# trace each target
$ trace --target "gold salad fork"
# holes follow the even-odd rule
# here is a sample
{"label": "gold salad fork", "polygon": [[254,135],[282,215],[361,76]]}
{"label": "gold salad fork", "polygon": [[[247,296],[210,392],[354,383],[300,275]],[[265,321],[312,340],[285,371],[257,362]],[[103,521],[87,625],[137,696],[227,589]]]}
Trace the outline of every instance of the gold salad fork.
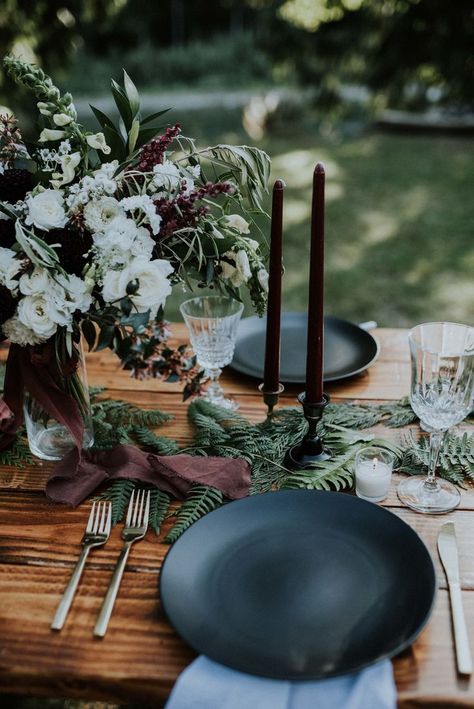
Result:
{"label": "gold salad fork", "polygon": [[137,541],[143,538],[147,532],[150,506],[150,491],[146,491],[142,489],[135,494],[135,489],[132,493],[128,508],[126,520],[122,533],[122,537],[124,543],[120,554],[106,595],[103,602],[94,630],[94,636],[99,637],[104,637],[107,629],[128,557],[132,544]]}

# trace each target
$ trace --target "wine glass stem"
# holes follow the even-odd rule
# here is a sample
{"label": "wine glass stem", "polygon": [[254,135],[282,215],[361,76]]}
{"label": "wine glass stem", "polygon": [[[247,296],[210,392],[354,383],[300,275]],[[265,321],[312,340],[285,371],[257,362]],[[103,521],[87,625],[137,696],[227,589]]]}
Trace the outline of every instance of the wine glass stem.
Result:
{"label": "wine glass stem", "polygon": [[428,475],[425,481],[425,486],[431,490],[437,489],[438,485],[435,475],[440,449],[445,433],[444,431],[435,431],[430,433],[430,447],[429,462]]}
{"label": "wine glass stem", "polygon": [[207,370],[207,375],[209,376],[210,382],[207,388],[207,393],[210,398],[220,398],[223,394],[223,390],[218,381],[222,371],[220,368],[213,368]]}

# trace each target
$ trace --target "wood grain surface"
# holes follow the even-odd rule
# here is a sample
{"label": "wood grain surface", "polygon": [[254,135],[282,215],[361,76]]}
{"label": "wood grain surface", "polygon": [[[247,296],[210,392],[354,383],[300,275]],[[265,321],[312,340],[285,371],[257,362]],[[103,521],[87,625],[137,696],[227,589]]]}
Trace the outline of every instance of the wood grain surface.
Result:
{"label": "wood grain surface", "polygon": [[[115,701],[153,702],[156,707],[163,706],[178,674],[195,656],[167,623],[160,606],[157,587],[160,566],[168,548],[162,541],[167,526],[158,538],[153,532],[133,547],[107,635],[102,641],[92,637],[92,629],[121,544],[119,527],[115,528],[106,546],[91,553],[66,626],[59,634],[49,630],[54,611],[76,560],[89,506],[88,501],[75,510],[49,504],[42,492],[51,464],[42,463],[17,470],[0,465],[0,691]],[[460,509],[446,516],[421,516],[399,505],[395,487],[402,476],[394,474],[390,495],[383,504],[414,528],[425,542],[435,562],[439,587],[433,615],[415,645],[393,661],[401,709],[424,707],[474,707],[474,679],[457,676],[446,580],[436,552],[436,539],[440,526],[447,520],[455,521],[458,538],[463,599],[471,644],[474,653],[474,490],[463,491]],[[174,419],[159,430],[184,444],[192,439],[179,386],[154,380],[138,382],[119,369],[113,355],[102,352],[88,356],[89,384],[107,386],[109,396],[125,399],[145,407],[157,407],[173,415]],[[386,329],[374,331],[381,344],[380,358],[370,370],[352,380],[326,387],[333,401],[381,401],[401,398],[409,392],[409,357],[405,330]],[[242,414],[254,421],[262,420],[265,410],[252,379],[227,371],[222,378],[226,391],[239,401]],[[298,387],[288,387],[280,403],[294,405]],[[173,332],[178,342],[185,338],[184,326],[175,326]],[[383,435],[397,439],[401,433],[383,428]]]}

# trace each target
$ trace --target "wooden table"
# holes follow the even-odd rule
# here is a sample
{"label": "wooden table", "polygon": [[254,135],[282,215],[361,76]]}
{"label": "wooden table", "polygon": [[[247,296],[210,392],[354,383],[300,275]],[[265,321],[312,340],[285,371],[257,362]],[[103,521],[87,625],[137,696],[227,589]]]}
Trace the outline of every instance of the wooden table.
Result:
{"label": "wooden table", "polygon": [[[1,691],[119,701],[152,701],[156,707],[164,702],[179,672],[193,659],[194,653],[182,642],[164,619],[157,593],[158,572],[167,548],[153,532],[133,548],[106,639],[93,640],[92,629],[120,547],[120,528],[115,528],[106,547],[90,556],[68,622],[61,633],[53,633],[48,627],[78,554],[79,544],[88,512],[84,505],[75,511],[47,503],[42,490],[51,465],[22,468],[0,467],[0,683]],[[393,661],[401,708],[474,706],[474,680],[456,675],[448,595],[435,544],[438,530],[444,521],[455,520],[458,535],[463,596],[472,648],[474,652],[474,491],[463,492],[460,509],[446,516],[422,516],[400,506],[395,491],[397,475],[386,506],[414,527],[428,546],[436,565],[439,587],[433,616],[414,646]],[[101,352],[88,357],[89,384],[107,386],[109,396],[123,398],[143,406],[158,407],[176,416],[173,422],[160,429],[184,444],[191,439],[179,386],[153,381],[137,382],[120,370],[111,354]],[[352,381],[327,387],[333,401],[349,400],[371,401],[397,399],[408,393],[409,379],[408,353],[405,330],[384,329],[375,332],[381,343],[381,357],[369,371]],[[257,422],[265,412],[254,381],[228,372],[224,378],[225,389],[239,399],[242,414]],[[288,388],[281,404],[294,405],[297,388]],[[174,327],[176,337],[185,339],[183,326]],[[384,435],[400,436],[399,432],[384,430]]]}

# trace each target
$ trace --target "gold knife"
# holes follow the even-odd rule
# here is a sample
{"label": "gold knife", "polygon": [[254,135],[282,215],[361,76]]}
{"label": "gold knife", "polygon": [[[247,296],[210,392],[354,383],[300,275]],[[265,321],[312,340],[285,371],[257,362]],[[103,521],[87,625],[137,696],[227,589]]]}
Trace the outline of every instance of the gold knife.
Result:
{"label": "gold knife", "polygon": [[473,670],[467,630],[463,609],[460,584],[458,554],[457,543],[454,522],[448,522],[443,525],[439,533],[437,542],[439,554],[447,577],[451,604],[458,671],[462,674],[471,675]]}

